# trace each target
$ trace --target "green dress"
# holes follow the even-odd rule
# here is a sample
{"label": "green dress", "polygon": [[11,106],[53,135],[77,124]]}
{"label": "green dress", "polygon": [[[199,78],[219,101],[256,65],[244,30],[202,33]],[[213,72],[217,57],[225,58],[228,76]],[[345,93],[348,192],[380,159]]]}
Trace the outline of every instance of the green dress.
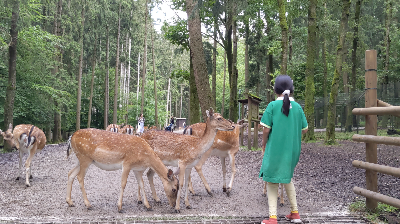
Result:
{"label": "green dress", "polygon": [[294,170],[299,160],[301,148],[301,138],[302,134],[301,131],[308,128],[308,124],[301,106],[290,97],[291,105],[289,115],[287,116],[282,113],[283,97],[278,97],[276,101],[269,103],[261,119],[261,125],[270,129],[269,137],[266,146],[259,177],[262,177],[264,181],[275,183],[290,183],[293,176]]}

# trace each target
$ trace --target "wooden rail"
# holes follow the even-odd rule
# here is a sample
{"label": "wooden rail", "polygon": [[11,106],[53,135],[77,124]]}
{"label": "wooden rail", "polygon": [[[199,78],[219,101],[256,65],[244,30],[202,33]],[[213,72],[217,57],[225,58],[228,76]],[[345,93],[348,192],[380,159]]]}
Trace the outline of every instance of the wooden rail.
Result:
{"label": "wooden rail", "polygon": [[393,145],[400,146],[400,138],[398,137],[389,137],[381,136],[367,135],[363,135],[355,134],[351,137],[353,141],[371,143],[380,144]]}
{"label": "wooden rail", "polygon": [[354,108],[351,112],[355,115],[395,115],[400,116],[400,106],[391,106],[387,107],[378,107],[360,108]]}
{"label": "wooden rail", "polygon": [[376,200],[395,207],[400,208],[400,200],[395,198],[390,197],[379,193],[367,190],[362,188],[357,187],[353,187],[353,192],[357,194],[366,197],[368,200],[368,198]]}
{"label": "wooden rail", "polygon": [[400,168],[396,168],[383,165],[380,165],[376,164],[355,160],[351,163],[354,167],[368,170],[372,170],[377,172],[386,174],[398,177],[400,177]]}

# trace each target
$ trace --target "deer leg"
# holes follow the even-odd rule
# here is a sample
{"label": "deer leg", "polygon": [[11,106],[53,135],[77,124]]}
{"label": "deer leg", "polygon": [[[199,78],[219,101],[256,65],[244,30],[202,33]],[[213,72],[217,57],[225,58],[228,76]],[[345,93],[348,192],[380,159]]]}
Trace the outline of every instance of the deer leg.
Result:
{"label": "deer leg", "polygon": [[142,199],[141,193],[140,186],[138,182],[138,193],[137,197],[138,199],[137,203],[140,204],[142,204],[143,203],[141,197]]}
{"label": "deer leg", "polygon": [[280,184],[281,191],[280,192],[280,205],[281,207],[284,206],[284,188],[283,184]]}
{"label": "deer leg", "polygon": [[29,179],[33,179],[32,172],[32,163],[31,161],[29,172]]}
{"label": "deer leg", "polygon": [[122,169],[121,182],[121,189],[119,198],[118,203],[118,212],[122,212],[122,207],[123,193],[126,186],[128,175],[129,177],[130,167],[125,166],[124,165]]}
{"label": "deer leg", "polygon": [[156,191],[154,185],[154,177],[155,171],[150,168],[147,173],[147,175],[149,182],[151,188],[152,194],[153,199],[158,203],[161,203],[161,201],[156,194]]}
{"label": "deer leg", "polygon": [[191,174],[189,177],[189,186],[188,187],[190,192],[194,195],[196,195],[195,191],[194,191],[191,179]]}
{"label": "deer leg", "polygon": [[134,171],[135,175],[136,178],[140,188],[143,192],[143,200],[144,204],[148,211],[151,211],[152,210],[151,206],[150,206],[145,193],[144,189],[144,185],[142,176],[144,171]]}
{"label": "deer leg", "polygon": [[177,195],[175,210],[176,213],[180,213],[180,198],[184,182],[182,181],[184,181],[184,177],[186,168],[186,166],[182,165],[179,168],[179,189]]}
{"label": "deer leg", "polygon": [[189,185],[189,181],[190,175],[192,169],[190,168],[191,169],[186,169],[185,172],[185,189],[186,187],[185,192],[185,204],[187,209],[191,209],[193,207],[191,207],[188,199],[188,195],[189,189],[188,190]]}
{"label": "deer leg", "polygon": [[34,154],[35,153],[31,152],[28,157],[28,158],[25,163],[26,175],[26,181],[25,185],[28,187],[30,187],[29,179],[30,171],[31,173],[30,169],[30,165],[33,158]]}
{"label": "deer leg", "polygon": [[80,164],[78,163],[74,168],[69,171],[68,176],[67,191],[67,195],[66,200],[68,204],[70,207],[74,207],[74,204],[72,200],[71,199],[72,184],[80,169]]}
{"label": "deer leg", "polygon": [[17,173],[17,177],[16,180],[19,180],[20,178],[21,171],[22,167],[22,161],[23,153],[20,149],[19,151],[19,168]]}
{"label": "deer leg", "polygon": [[212,195],[211,189],[204,176],[202,170],[202,166],[196,166],[195,168],[203,183],[206,189],[207,193],[211,196],[213,196],[213,193]]}
{"label": "deer leg", "polygon": [[227,191],[226,186],[226,168],[225,161],[225,157],[220,157],[222,167],[223,177],[223,192],[226,192]]}
{"label": "deer leg", "polygon": [[79,182],[82,193],[84,200],[84,202],[87,208],[88,209],[90,210],[91,209],[91,205],[87,197],[87,195],[84,186],[84,178],[87,170],[90,165],[91,165],[92,161],[85,161],[81,163],[80,162],[80,167],[79,171],[77,175],[77,178]]}
{"label": "deer leg", "polygon": [[267,182],[264,181],[264,187],[262,196],[264,196],[265,198],[267,191]]}
{"label": "deer leg", "polygon": [[228,187],[227,194],[229,196],[233,186],[233,183],[236,172],[235,161],[235,155],[233,154],[229,154],[231,169],[231,179]]}

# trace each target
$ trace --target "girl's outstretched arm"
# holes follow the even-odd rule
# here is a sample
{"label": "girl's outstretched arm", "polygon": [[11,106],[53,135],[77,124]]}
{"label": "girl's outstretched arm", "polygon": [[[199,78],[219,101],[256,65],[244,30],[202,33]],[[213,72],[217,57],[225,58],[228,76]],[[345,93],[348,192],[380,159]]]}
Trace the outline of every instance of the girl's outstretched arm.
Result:
{"label": "girl's outstretched arm", "polygon": [[265,150],[269,135],[271,129],[266,127],[264,127],[263,130],[262,148],[262,157],[264,154]]}

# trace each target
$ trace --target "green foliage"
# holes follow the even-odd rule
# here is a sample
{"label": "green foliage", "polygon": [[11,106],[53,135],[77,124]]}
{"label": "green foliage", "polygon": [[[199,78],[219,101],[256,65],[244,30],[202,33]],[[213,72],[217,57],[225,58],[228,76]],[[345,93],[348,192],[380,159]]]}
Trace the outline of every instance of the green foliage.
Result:
{"label": "green foliage", "polygon": [[349,210],[352,212],[356,212],[360,214],[360,213],[368,220],[373,223],[379,223],[383,221],[384,223],[388,223],[386,218],[385,217],[386,214],[392,215],[393,214],[397,214],[397,218],[399,221],[400,217],[400,209],[383,203],[378,202],[378,206],[376,210],[375,211],[371,211],[366,208],[366,204],[365,200],[357,200],[349,205]]}

